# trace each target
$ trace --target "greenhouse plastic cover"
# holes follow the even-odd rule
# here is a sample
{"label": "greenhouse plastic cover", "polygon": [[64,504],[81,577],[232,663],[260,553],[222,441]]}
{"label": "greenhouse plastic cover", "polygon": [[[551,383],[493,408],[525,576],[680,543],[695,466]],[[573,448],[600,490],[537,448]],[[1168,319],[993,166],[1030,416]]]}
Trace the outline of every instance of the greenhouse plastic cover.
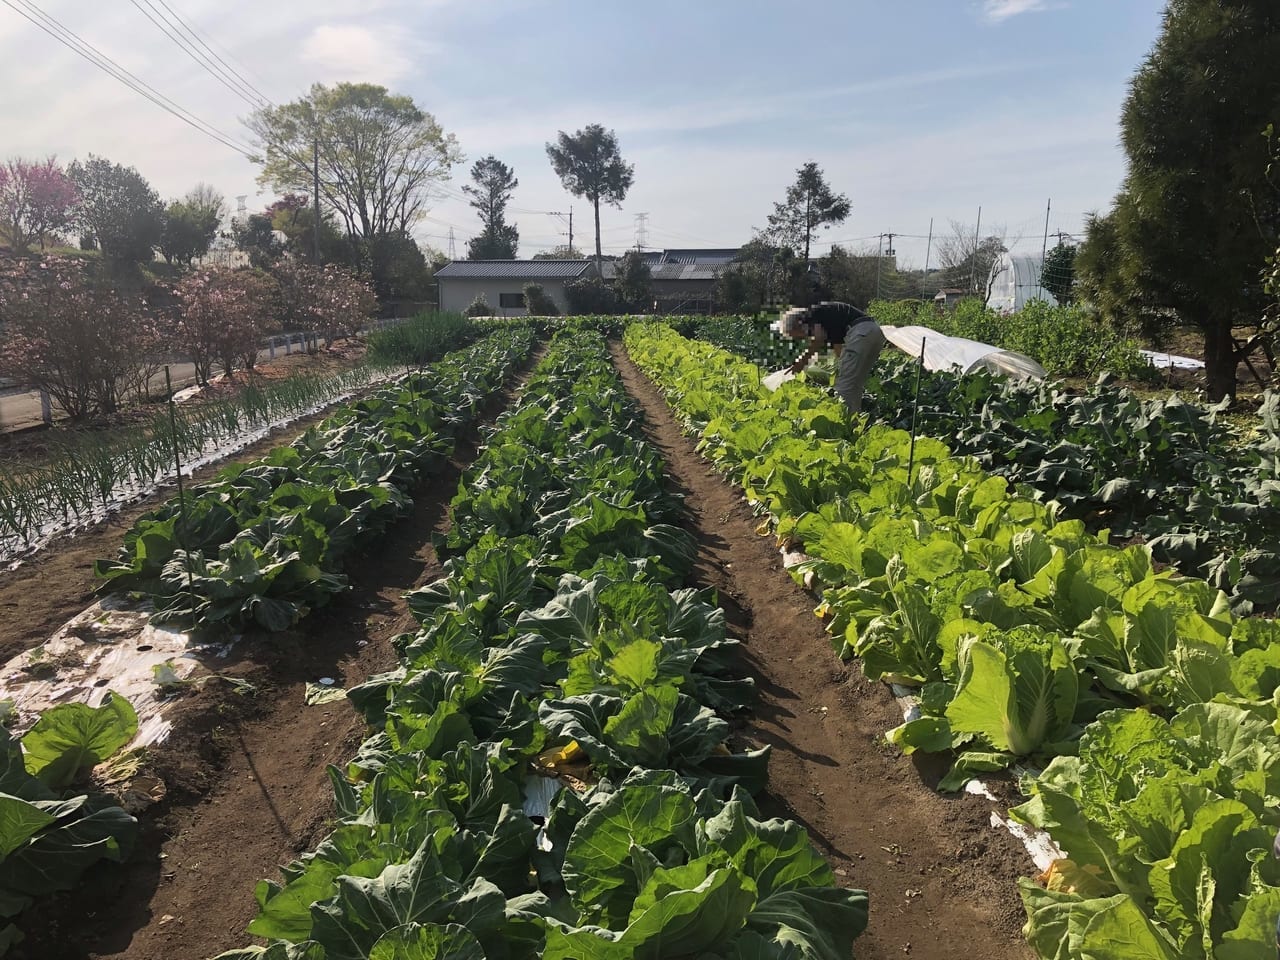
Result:
{"label": "greenhouse plastic cover", "polygon": [[913,325],[900,327],[883,326],[882,330],[888,342],[913,357],[920,357],[922,342],[924,349],[923,363],[926,369],[938,371],[955,371],[964,374],[985,370],[1016,378],[1045,379],[1046,372],[1038,363],[1024,355],[968,339],[949,336],[924,326]]}
{"label": "greenhouse plastic cover", "polygon": [[1138,351],[1154,366],[1158,368],[1193,369],[1205,369],[1205,363],[1201,360],[1145,349]]}

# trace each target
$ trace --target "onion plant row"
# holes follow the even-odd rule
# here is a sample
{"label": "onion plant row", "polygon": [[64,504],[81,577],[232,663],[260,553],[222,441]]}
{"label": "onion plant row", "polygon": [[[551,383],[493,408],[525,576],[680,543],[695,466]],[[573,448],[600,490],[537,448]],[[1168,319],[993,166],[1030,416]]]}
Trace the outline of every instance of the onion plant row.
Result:
{"label": "onion plant row", "polygon": [[345,770],[331,768],[338,822],[329,838],[256,888],[260,910],[248,929],[268,944],[222,954],[222,960],[304,957],[314,960],[431,957],[495,960],[649,958],[846,960],[866,920],[866,894],[842,889],[797,822],[761,818],[752,795],[764,786],[767,751],[732,752],[728,718],[749,707],[753,685],[732,675],[736,652],[713,596],[682,585],[696,551],[692,536],[674,525],[681,503],[665,489],[663,462],[641,436],[639,412],[609,363],[601,336],[579,333],[559,336],[516,407],[501,418],[453,502],[451,531],[439,541],[447,576],[407,596],[421,629],[396,639],[401,666],[348,692],[373,731]]}
{"label": "onion plant row", "polygon": [[376,368],[363,366],[336,374],[295,376],[269,385],[251,384],[237,396],[192,407],[179,407],[172,423],[168,410],[159,410],[146,422],[99,433],[78,433],[54,437],[48,459],[38,468],[26,468],[19,462],[0,466],[0,560],[12,558],[33,547],[51,533],[100,519],[118,504],[145,493],[174,475],[175,445],[180,459],[188,465],[251,434],[309,413],[364,386],[382,375]]}
{"label": "onion plant row", "polygon": [[410,494],[450,456],[458,430],[473,422],[484,402],[495,394],[532,347],[533,333],[522,327],[495,334],[422,370],[408,374],[345,406],[286,446],[256,461],[228,466],[213,478],[141,517],[127,533],[117,559],[96,564],[103,591],[138,593],[155,601],[158,620],[175,620],[201,627],[216,625],[237,628],[251,624],[270,631],[283,630],[348,586],[342,568],[346,555],[381,532],[411,506]]}

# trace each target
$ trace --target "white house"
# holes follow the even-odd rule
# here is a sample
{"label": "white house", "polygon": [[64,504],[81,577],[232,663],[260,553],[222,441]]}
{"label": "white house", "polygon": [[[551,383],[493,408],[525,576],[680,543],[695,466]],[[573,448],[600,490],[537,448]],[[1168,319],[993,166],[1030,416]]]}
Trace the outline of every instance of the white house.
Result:
{"label": "white house", "polygon": [[993,264],[988,284],[987,306],[1000,312],[1018,312],[1030,301],[1043,300],[1055,307],[1058,303],[1057,299],[1041,286],[1042,258],[1035,256],[1014,256],[1005,252]]}
{"label": "white house", "polygon": [[483,293],[491,309],[496,315],[519,316],[527,315],[523,291],[526,284],[539,283],[545,292],[564,314],[568,311],[564,284],[587,275],[594,268],[591,260],[466,260],[450,262],[435,274],[439,289],[439,306],[442,311],[464,311],[478,295]]}

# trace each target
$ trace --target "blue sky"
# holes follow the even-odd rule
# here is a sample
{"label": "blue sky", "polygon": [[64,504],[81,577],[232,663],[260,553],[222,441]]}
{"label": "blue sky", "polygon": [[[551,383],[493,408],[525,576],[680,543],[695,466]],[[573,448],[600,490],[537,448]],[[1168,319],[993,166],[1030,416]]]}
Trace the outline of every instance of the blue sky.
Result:
{"label": "blue sky", "polygon": [[[292,99],[314,81],[369,80],[410,95],[454,134],[468,157],[418,230],[423,240],[443,249],[451,226],[460,257],[478,221],[457,195],[472,161],[491,153],[513,166],[521,182],[513,201],[525,256],[563,240],[560,220],[535,211],[575,209],[575,245],[592,245],[589,207],[565,195],[545,158],[545,141],[594,121],[616,130],[625,158],[635,164],[635,184],[621,209],[602,210],[603,246],[614,253],[634,243],[636,212],[648,213],[649,246],[738,245],[763,223],[801,163],[813,159],[852,201],[853,216],[821,239],[873,250],[882,231],[905,235],[895,245],[904,260],[922,263],[930,217],[941,234],[953,220],[972,226],[980,205],[984,226],[1002,227],[1011,242],[1038,253],[1050,197],[1050,229],[1078,233],[1085,213],[1108,205],[1124,172],[1116,125],[1127,82],[1158,34],[1163,3],[1156,0],[945,0],[813,2],[803,5],[722,0],[633,3],[352,0],[168,0],[169,5],[227,50],[259,89],[277,102]],[[254,184],[255,169],[242,156],[200,135],[62,48],[7,7],[0,6],[0,113],[5,119],[4,153],[72,157],[92,152],[134,165],[167,197],[204,180],[255,209],[271,199]],[[70,0],[30,0],[204,120],[239,137],[247,106],[199,69],[132,4]]]}

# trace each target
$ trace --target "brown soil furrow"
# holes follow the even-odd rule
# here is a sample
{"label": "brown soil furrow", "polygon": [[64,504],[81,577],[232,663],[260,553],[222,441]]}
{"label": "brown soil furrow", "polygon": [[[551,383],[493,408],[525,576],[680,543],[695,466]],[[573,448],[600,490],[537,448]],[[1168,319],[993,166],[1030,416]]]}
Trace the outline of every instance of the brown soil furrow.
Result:
{"label": "brown soil furrow", "polygon": [[978,955],[986,960],[1023,960],[1030,956],[1019,931],[1023,918],[1014,882],[1033,867],[1020,843],[989,825],[990,812],[1000,806],[975,796],[943,797],[923,781],[937,778],[919,770],[884,741],[883,732],[902,721],[898,706],[884,685],[865,680],[857,663],[843,664],[834,653],[810,598],[785,572],[771,541],[754,533],[757,522],[738,491],[713,470],[681,432],[661,394],[618,347],[614,358],[626,385],[644,409],[649,437],[664,457],[675,490],[685,495],[690,528],[700,544],[698,575],[702,584],[716,588],[761,694],[753,716],[740,733],[749,744],[772,744],[769,793],[760,803],[766,813],[798,820],[832,865],[841,883],[869,891],[870,927],[854,946],[858,958],[947,958]]}
{"label": "brown soil furrow", "polygon": [[[413,511],[389,530],[380,543],[348,566],[353,588],[285,634],[248,636],[218,670],[221,676],[247,679],[258,688],[255,696],[236,695],[228,684],[211,681],[187,694],[189,701],[174,715],[174,735],[148,759],[169,790],[165,801],[141,815],[141,839],[129,864],[95,867],[78,890],[36,905],[20,922],[29,938],[10,954],[16,960],[201,960],[250,942],[245,928],[257,913],[253,887],[264,876],[278,877],[275,867],[314,847],[328,832],[333,802],[326,764],[344,765],[366,733],[364,724],[345,700],[321,706],[304,706],[305,684],[326,675],[349,687],[397,664],[390,639],[416,627],[401,595],[443,575],[430,538],[448,530],[448,507],[462,473],[478,454],[479,426],[460,438],[453,457],[426,488],[416,491]],[[533,359],[518,378],[485,409],[479,423],[491,422],[522,387]]]}

